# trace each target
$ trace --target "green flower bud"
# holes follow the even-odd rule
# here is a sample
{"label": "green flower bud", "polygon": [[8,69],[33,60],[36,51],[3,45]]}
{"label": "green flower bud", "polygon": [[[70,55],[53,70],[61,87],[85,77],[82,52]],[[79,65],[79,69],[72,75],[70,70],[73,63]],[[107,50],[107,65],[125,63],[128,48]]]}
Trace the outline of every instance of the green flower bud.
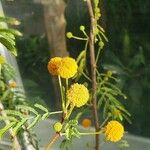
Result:
{"label": "green flower bud", "polygon": [[104,77],[104,80],[107,81],[108,81],[108,77]]}
{"label": "green flower bud", "polygon": [[127,99],[127,96],[124,96],[124,99]]}
{"label": "green flower bud", "polygon": [[108,71],[107,74],[109,77],[112,76],[112,71]]}
{"label": "green flower bud", "polygon": [[62,128],[63,125],[59,122],[56,122],[53,127],[56,132],[60,132]]}
{"label": "green flower bud", "polygon": [[84,31],[85,30],[85,26],[81,25],[80,28],[81,31]]}
{"label": "green flower bud", "polygon": [[104,47],[104,43],[105,42],[101,41],[99,43],[100,48],[102,49]]}
{"label": "green flower bud", "polygon": [[66,36],[68,37],[66,38],[72,38],[73,36],[72,32],[67,32]]}

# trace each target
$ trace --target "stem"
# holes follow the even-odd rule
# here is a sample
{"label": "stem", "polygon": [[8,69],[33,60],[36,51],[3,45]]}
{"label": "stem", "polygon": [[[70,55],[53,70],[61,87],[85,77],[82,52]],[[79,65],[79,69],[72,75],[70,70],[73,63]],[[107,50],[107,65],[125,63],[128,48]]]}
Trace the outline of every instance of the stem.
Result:
{"label": "stem", "polygon": [[68,79],[66,79],[66,93],[68,89]]}
{"label": "stem", "polygon": [[[44,150],[50,150],[53,144],[57,141],[60,136],[60,132],[56,132],[53,137],[49,140],[49,142],[46,146]],[[69,118],[70,115],[74,107],[75,106],[71,106],[70,111],[69,109],[69,113],[66,117],[66,115],[67,114],[63,113],[60,123],[61,121],[61,124],[64,124],[65,119]],[[60,112],[62,111],[57,111]],[[54,113],[56,113],[55,111]]]}
{"label": "stem", "polygon": [[[86,42],[86,41],[84,50],[86,50],[87,51],[88,43],[89,43],[89,36]],[[87,55],[85,54],[85,55]],[[85,57],[86,57],[86,56]]]}
{"label": "stem", "polygon": [[[94,124],[96,132],[100,131],[99,130],[99,127],[97,109],[97,104],[96,89],[96,64],[95,55],[94,40],[94,31],[96,22],[93,11],[91,0],[87,0],[87,5],[91,21],[90,30],[89,42],[90,54],[91,71],[92,79],[92,104],[94,119]],[[95,146],[95,150],[99,150],[99,136],[100,135],[96,134],[95,139],[96,141]]]}
{"label": "stem", "polygon": [[75,106],[73,104],[72,106],[71,104],[70,109],[67,114],[65,118],[67,120],[70,116]]}
{"label": "stem", "polygon": [[47,145],[44,150],[50,150],[52,146],[57,140],[60,136],[59,132],[58,134],[57,132],[50,140],[48,144]]}
{"label": "stem", "polygon": [[82,31],[84,35],[88,38],[88,35],[87,34],[84,30]]}
{"label": "stem", "polygon": [[63,90],[60,76],[58,76],[59,85],[60,89],[61,97],[62,105],[62,109],[64,112],[65,104],[63,93]]}
{"label": "stem", "polygon": [[102,131],[98,131],[100,132],[86,132],[85,133],[83,132],[78,133],[81,135],[98,135],[102,133]]}
{"label": "stem", "polygon": [[64,111],[58,111],[54,112],[50,112],[49,115],[59,114],[63,112]]}
{"label": "stem", "polygon": [[99,47],[96,59],[96,65],[97,63],[102,49],[100,48]]}
{"label": "stem", "polygon": [[[97,132],[79,132],[79,135],[98,135],[102,133],[103,133],[103,131],[99,131]],[[65,135],[67,133],[61,133],[61,136]]]}
{"label": "stem", "polygon": [[108,120],[109,118],[109,116],[108,116],[101,125],[100,128],[101,129],[105,124]]}
{"label": "stem", "polygon": [[88,41],[87,40],[89,39],[87,38],[83,38],[75,36],[71,37],[78,40]]}
{"label": "stem", "polygon": [[91,80],[83,71],[82,74],[87,80],[91,82]]}

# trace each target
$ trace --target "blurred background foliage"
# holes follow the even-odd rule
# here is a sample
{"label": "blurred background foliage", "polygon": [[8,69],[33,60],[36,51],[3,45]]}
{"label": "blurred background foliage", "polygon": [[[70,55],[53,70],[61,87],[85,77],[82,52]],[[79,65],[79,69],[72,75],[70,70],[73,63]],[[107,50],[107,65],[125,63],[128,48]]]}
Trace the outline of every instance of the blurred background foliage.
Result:
{"label": "blurred background foliage", "polygon": [[49,53],[47,39],[45,35],[34,35],[25,37],[19,38],[17,38],[16,44],[17,42],[18,55],[17,59],[24,85],[25,89],[26,92],[28,97],[32,98],[32,100],[39,100],[39,103],[42,99],[45,100],[50,107],[53,108],[54,102],[55,101],[51,98],[53,97],[54,97],[54,91],[52,87],[51,89],[52,83],[52,82],[47,70],[47,63],[49,59]]}
{"label": "blurred background foliage", "polygon": [[[149,17],[150,13],[150,0],[102,0],[102,11],[103,19],[101,22],[105,29],[109,42],[105,47],[101,57],[101,62],[102,66],[98,66],[100,70],[111,70],[115,76],[119,79],[117,84],[123,91],[127,95],[128,99],[125,103],[126,107],[132,115],[132,125],[127,125],[127,130],[131,133],[138,135],[150,137],[150,123],[149,119],[150,107],[150,60],[150,21]],[[47,62],[50,56],[46,35],[41,29],[41,32],[28,33],[23,37],[17,39],[18,57],[18,62],[27,94],[31,97],[35,97],[38,96],[46,101],[49,106],[53,108],[53,104],[56,105],[54,101],[54,91],[52,87],[52,82],[47,70]],[[70,31],[81,37],[79,27],[81,25],[85,25],[87,33],[89,29],[89,19],[87,15],[87,10],[85,4],[82,0],[67,0],[66,3],[65,17],[67,22],[66,31]],[[70,53],[70,55],[76,58],[79,53],[83,50],[85,42],[81,41],[78,41],[71,39],[67,41],[67,47]],[[42,10],[38,3],[25,2],[21,5],[29,9],[25,9],[28,13],[31,8],[32,15],[26,15],[33,23],[33,16],[40,14],[41,17]],[[23,17],[20,20],[22,24],[19,29],[24,33],[26,29],[27,24]],[[11,2],[3,2],[4,10],[7,15],[11,16],[7,9]],[[39,25],[40,23],[35,19],[39,17],[34,17],[34,22]],[[41,19],[41,28],[43,26],[43,20]],[[28,26],[31,30],[35,28]],[[35,12],[33,8],[37,8]],[[39,13],[37,9],[41,12]]]}

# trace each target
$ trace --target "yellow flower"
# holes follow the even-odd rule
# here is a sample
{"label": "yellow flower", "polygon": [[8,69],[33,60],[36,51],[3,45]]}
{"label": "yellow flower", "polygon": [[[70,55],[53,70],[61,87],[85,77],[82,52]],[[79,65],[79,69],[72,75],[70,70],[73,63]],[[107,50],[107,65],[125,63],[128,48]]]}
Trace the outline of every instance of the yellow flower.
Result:
{"label": "yellow flower", "polygon": [[67,92],[67,97],[68,101],[74,105],[74,106],[79,107],[80,107],[86,104],[89,98],[89,94],[88,90],[85,86],[81,84],[76,83],[74,84],[73,84],[69,90]]}
{"label": "yellow flower", "polygon": [[63,59],[62,57],[61,63],[59,65],[58,70],[58,74],[63,78],[70,78],[74,76],[77,72],[77,69],[78,67],[76,62],[73,58],[69,57],[64,57]]}
{"label": "yellow flower", "polygon": [[12,88],[16,88],[17,87],[17,83],[14,81],[10,81],[8,84],[9,87]]}
{"label": "yellow flower", "polygon": [[51,58],[50,61],[49,61],[47,66],[48,68],[49,73],[53,75],[58,75],[58,70],[60,63],[62,59],[61,57],[53,57],[55,58]]}
{"label": "yellow flower", "polygon": [[120,123],[117,121],[113,120],[109,122],[108,123],[105,127],[104,129],[104,133],[106,137],[106,141],[107,140],[114,142],[117,142],[118,141],[123,137],[124,133],[124,128],[121,123]]}
{"label": "yellow flower", "polygon": [[0,57],[0,64],[2,64],[6,62],[5,57],[4,58],[1,54]]}
{"label": "yellow flower", "polygon": [[86,128],[90,127],[91,125],[92,124],[90,119],[83,119],[82,124],[83,127]]}

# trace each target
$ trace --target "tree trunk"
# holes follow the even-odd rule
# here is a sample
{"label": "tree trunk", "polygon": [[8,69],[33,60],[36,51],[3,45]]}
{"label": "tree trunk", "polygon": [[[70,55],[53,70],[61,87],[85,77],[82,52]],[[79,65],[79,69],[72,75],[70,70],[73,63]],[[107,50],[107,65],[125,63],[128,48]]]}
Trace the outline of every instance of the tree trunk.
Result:
{"label": "tree trunk", "polygon": [[[50,55],[51,57],[58,56],[67,56],[68,54],[67,50],[66,49],[65,31],[66,22],[65,21],[64,14],[65,4],[63,0],[42,0],[43,7],[44,13],[45,26],[46,32],[48,39],[49,47],[50,51]],[[59,104],[60,104],[59,101],[60,97],[58,94],[59,89],[58,86],[58,80],[54,78],[52,78],[53,85],[55,93],[56,103],[56,107],[60,107]]]}
{"label": "tree trunk", "polygon": [[48,39],[49,44],[50,52],[51,57],[56,56],[64,56],[68,55],[66,48],[65,31],[65,27],[66,23],[65,21],[64,14],[65,4],[63,0],[42,0],[42,1],[44,12],[45,26]]}

